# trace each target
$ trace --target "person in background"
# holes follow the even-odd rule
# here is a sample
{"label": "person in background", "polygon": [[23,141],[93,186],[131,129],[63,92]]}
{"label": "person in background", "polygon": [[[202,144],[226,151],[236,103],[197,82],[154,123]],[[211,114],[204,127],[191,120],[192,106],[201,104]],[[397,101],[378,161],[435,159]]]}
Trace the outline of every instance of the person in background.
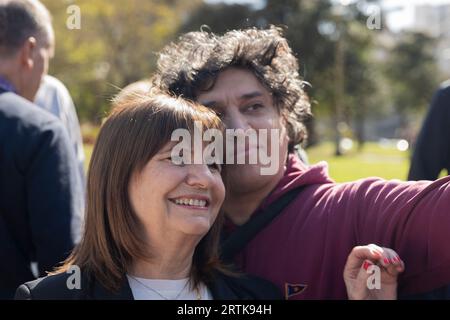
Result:
{"label": "person in background", "polygon": [[66,129],[72,146],[73,146],[78,163],[81,181],[84,187],[85,178],[84,165],[85,157],[80,126],[75,106],[69,92],[63,83],[55,77],[45,74],[42,80],[34,102],[36,105],[51,113],[61,120]]}
{"label": "person in background", "polygon": [[433,97],[429,110],[417,139],[412,157],[411,164],[408,176],[408,180],[434,180],[438,178],[442,170],[446,170],[450,175],[450,79],[442,84]]}
{"label": "person in background", "polygon": [[46,8],[37,0],[0,0],[0,299],[9,299],[14,297],[14,293],[18,285],[35,278],[31,269],[32,262],[37,262],[38,272],[41,277],[65,259],[73,248],[80,234],[81,222],[77,217],[82,217],[84,192],[83,193],[74,151],[70,143],[66,132],[60,120],[33,104],[34,99],[43,75],[47,73],[49,61],[54,51],[54,37],[50,15]]}

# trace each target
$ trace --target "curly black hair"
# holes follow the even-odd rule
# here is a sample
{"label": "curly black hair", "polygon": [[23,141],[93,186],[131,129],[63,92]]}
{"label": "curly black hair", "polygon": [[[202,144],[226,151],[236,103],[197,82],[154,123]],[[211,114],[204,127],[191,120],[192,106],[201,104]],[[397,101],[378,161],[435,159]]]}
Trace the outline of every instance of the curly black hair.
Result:
{"label": "curly black hair", "polygon": [[220,36],[207,31],[191,32],[182,35],[177,41],[166,46],[160,53],[157,65],[157,71],[152,81],[154,85],[163,90],[194,100],[199,93],[212,89],[218,73],[229,67],[244,68],[252,72],[273,96],[275,106],[286,121],[288,133],[290,139],[289,151],[293,152],[295,146],[303,142],[306,137],[306,130],[303,124],[311,115],[311,109],[309,99],[304,89],[306,82],[301,79],[298,72],[299,66],[298,62],[282,33],[282,28],[271,26],[267,29],[252,28],[241,30],[232,30]]}

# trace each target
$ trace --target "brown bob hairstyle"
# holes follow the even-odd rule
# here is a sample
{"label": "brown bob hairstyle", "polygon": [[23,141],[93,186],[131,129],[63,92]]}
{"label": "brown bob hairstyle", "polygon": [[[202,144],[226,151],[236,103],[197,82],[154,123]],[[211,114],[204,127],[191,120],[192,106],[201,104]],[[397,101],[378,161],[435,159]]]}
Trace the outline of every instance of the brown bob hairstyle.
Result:
{"label": "brown bob hairstyle", "polygon": [[[113,110],[102,126],[94,148],[89,168],[87,182],[87,200],[84,233],[80,243],[56,273],[67,271],[71,265],[77,265],[85,275],[98,281],[108,290],[117,291],[120,287],[130,264],[135,259],[151,259],[151,252],[146,252],[143,238],[138,232],[140,223],[132,208],[129,197],[128,188],[132,174],[141,171],[146,164],[171,138],[172,132],[176,129],[183,128],[194,132],[194,121],[200,121],[205,129],[218,129],[223,131],[223,126],[219,118],[209,109],[186,100],[161,93],[155,93],[145,96],[139,95],[116,101]],[[218,248],[221,224],[223,217],[220,212],[214,224],[195,249],[193,257],[193,266],[190,278],[193,288],[201,282],[208,283],[214,271],[222,269],[219,259]]]}

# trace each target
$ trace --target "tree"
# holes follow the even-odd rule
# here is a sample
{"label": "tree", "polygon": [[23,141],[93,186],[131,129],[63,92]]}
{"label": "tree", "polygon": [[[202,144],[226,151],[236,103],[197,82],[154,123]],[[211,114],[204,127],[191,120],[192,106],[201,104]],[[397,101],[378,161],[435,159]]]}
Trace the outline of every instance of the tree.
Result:
{"label": "tree", "polygon": [[391,98],[395,108],[401,116],[402,121],[401,125],[402,129],[406,129],[409,123],[409,114],[422,110],[428,105],[434,91],[438,84],[439,77],[433,52],[434,46],[434,40],[428,36],[422,33],[412,32],[408,32],[401,35],[397,43],[392,49],[390,57],[387,62],[385,69],[385,75],[389,81]]}
{"label": "tree", "polygon": [[181,27],[177,32],[180,34],[192,31],[198,31],[205,26],[215,33],[222,34],[233,29],[241,29],[253,26],[254,20],[254,11],[249,6],[237,4],[233,4],[229,5],[221,3],[215,4],[210,4],[204,3],[197,8]]}
{"label": "tree", "polygon": [[[53,23],[56,35],[56,55],[51,64],[50,72],[62,80],[69,88],[79,112],[81,119],[99,122],[109,105],[109,99],[121,88],[134,81],[149,77],[154,70],[157,57],[155,53],[174,37],[183,20],[202,0],[189,1],[175,0],[164,1],[160,0],[130,0],[126,1],[118,0],[81,0],[65,2],[59,1],[43,0],[44,4],[48,7],[53,16]],[[75,4],[80,8],[81,16],[81,29],[70,30],[66,25],[68,17],[67,9],[70,4]]]}

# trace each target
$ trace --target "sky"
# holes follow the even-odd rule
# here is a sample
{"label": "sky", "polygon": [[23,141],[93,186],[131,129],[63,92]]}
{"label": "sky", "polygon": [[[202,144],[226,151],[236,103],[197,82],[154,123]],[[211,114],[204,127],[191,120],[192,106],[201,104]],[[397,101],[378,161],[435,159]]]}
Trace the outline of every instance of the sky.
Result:
{"label": "sky", "polygon": [[387,14],[387,22],[392,30],[397,31],[406,28],[412,24],[414,19],[414,6],[422,4],[436,5],[445,4],[450,4],[450,0],[383,0],[382,5],[386,10],[393,9],[393,11]]}
{"label": "sky", "polygon": [[[428,4],[433,5],[446,4],[450,4],[450,0],[382,0],[382,5],[385,10],[392,10],[387,13],[386,19],[389,26],[393,31],[399,31],[406,28],[411,25],[414,19],[414,6],[420,4]],[[205,0],[206,2],[211,3],[223,2],[228,3],[235,3],[250,4],[256,8],[260,8],[264,6],[265,0]],[[346,3],[355,2],[355,0],[333,0],[337,2]]]}

